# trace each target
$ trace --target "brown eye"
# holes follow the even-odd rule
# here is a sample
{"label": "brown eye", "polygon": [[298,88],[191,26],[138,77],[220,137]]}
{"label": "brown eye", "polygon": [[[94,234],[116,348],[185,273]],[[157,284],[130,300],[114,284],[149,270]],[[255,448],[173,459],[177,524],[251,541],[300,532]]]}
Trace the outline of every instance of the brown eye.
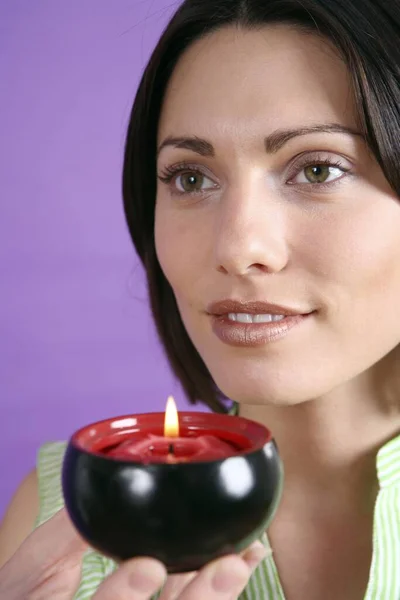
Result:
{"label": "brown eye", "polygon": [[331,174],[332,167],[329,165],[319,164],[321,165],[315,164],[317,165],[311,165],[305,168],[304,173],[305,177],[309,183],[316,183],[320,184],[326,182]]}
{"label": "brown eye", "polygon": [[177,186],[179,190],[188,193],[196,191],[200,191],[203,187],[204,181],[206,178],[200,173],[191,172],[187,172],[180,175],[177,179]]}
{"label": "brown eye", "polygon": [[306,184],[309,192],[314,185],[316,191],[328,186],[341,179],[345,179],[347,175],[352,172],[352,165],[344,159],[335,157],[317,156],[313,157],[304,157],[300,164],[292,166],[292,170],[295,174],[286,182],[289,184],[301,185]]}

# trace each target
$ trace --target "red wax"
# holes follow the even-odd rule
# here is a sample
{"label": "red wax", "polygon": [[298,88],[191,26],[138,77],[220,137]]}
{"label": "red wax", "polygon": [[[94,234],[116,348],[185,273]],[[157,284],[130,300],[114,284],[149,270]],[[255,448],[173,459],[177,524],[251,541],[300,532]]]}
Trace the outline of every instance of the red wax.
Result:
{"label": "red wax", "polygon": [[111,450],[107,451],[107,455],[116,458],[127,459],[143,463],[157,462],[158,463],[175,463],[201,461],[216,460],[236,455],[238,451],[233,445],[215,436],[206,434],[195,437],[167,437],[149,433],[139,439],[129,439],[123,442]]}

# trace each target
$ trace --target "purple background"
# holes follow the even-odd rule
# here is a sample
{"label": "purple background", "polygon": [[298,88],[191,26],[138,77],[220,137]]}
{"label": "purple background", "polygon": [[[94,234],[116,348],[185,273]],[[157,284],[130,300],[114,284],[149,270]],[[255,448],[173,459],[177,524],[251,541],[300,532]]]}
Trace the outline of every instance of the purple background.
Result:
{"label": "purple background", "polygon": [[168,393],[174,393],[181,410],[188,406],[168,367],[155,334],[149,313],[142,270],[132,249],[124,221],[120,189],[122,151],[127,120],[138,81],[150,51],[176,4],[166,0],[0,0],[0,287],[0,517],[20,479],[34,466],[37,448],[47,440],[66,439],[75,428],[94,420],[118,414],[164,409]]}

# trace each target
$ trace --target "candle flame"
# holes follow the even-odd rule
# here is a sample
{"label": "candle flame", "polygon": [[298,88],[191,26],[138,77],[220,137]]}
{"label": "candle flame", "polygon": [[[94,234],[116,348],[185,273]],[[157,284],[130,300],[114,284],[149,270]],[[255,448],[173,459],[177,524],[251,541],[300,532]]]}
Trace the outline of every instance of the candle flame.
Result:
{"label": "candle flame", "polygon": [[164,436],[169,437],[179,437],[179,421],[177,408],[173,397],[169,395],[167,402],[165,414],[164,429]]}

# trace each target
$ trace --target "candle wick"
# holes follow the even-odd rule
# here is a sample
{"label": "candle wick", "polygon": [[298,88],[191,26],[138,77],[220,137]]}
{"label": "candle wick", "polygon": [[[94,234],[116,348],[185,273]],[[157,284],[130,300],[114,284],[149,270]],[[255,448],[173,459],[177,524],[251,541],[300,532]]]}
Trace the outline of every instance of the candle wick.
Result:
{"label": "candle wick", "polygon": [[174,454],[174,448],[173,443],[170,443],[169,448],[169,454]]}

